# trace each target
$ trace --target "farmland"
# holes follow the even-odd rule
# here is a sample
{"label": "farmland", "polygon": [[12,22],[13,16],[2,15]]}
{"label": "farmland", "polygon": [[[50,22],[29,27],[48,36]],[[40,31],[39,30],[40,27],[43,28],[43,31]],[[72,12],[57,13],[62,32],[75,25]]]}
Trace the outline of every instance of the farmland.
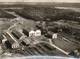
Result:
{"label": "farmland", "polygon": [[[64,38],[62,39],[60,38],[56,40],[54,40],[56,46],[60,47],[60,48],[69,52],[70,52],[80,47],[80,36],[79,38],[80,32],[80,14],[79,10],[77,11],[76,11],[79,6],[75,9],[73,9],[75,4],[74,4],[71,9],[71,6],[68,8],[64,6],[66,6],[66,5],[69,6],[69,5],[66,4],[62,7],[64,7],[66,8],[64,8],[59,7],[63,5],[60,5],[58,8],[57,6],[59,5],[53,5],[55,4],[51,5],[53,4],[49,5],[45,4],[44,6],[44,4],[40,5],[34,5],[20,4],[6,5],[6,7],[4,3],[4,5],[0,5],[0,6],[4,6],[2,7],[0,7],[0,19],[1,17],[0,22],[0,33],[1,33],[5,30],[6,30],[11,26],[18,22],[22,23],[22,28],[25,27],[26,29],[29,28],[35,27],[37,21],[41,21],[44,22],[45,20],[46,24],[46,28],[45,31],[47,30],[49,30],[45,33],[49,35],[48,32],[49,31],[53,32],[51,33],[55,32],[55,30],[57,31],[57,32],[60,36],[60,37]],[[35,51],[35,48],[33,48],[30,50],[29,51],[29,47],[27,50],[30,54],[32,50],[32,54],[34,55],[34,53],[37,54],[33,51]],[[54,52],[53,54],[55,55],[58,54],[56,55],[60,54],[58,55],[62,54],[60,55],[63,55],[63,53],[61,54],[61,52],[56,50],[57,51],[55,52],[54,51],[56,51],[53,49],[54,50],[53,52]],[[58,28],[63,30],[62,32],[58,32],[55,28]],[[36,48],[39,50],[41,46],[42,44],[39,45],[40,47]],[[44,50],[43,52],[45,55],[44,51],[47,49],[42,49]],[[38,50],[37,53],[39,52]],[[76,43],[77,41],[77,45]],[[18,26],[17,27],[18,29]]]}

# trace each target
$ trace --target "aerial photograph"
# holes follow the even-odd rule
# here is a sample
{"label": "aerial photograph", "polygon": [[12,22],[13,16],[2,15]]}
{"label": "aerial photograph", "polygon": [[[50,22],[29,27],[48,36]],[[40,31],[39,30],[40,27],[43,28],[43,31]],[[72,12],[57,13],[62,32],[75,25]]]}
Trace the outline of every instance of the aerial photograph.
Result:
{"label": "aerial photograph", "polygon": [[80,0],[0,0],[0,59],[79,59],[80,57]]}

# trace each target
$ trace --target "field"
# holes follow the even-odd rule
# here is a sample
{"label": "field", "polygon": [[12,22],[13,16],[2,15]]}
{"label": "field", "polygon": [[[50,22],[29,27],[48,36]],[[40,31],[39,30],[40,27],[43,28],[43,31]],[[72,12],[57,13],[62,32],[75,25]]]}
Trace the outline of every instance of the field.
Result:
{"label": "field", "polygon": [[[61,4],[57,3],[56,5],[56,3],[52,4],[49,5],[49,3],[45,4],[42,3],[41,5],[40,2],[37,6],[37,4],[33,5],[32,3],[32,5],[28,4],[16,4],[8,5],[4,4],[0,5],[0,19],[1,17],[0,22],[0,33],[4,32],[3,31],[8,29],[9,27],[18,22],[21,22],[22,23],[21,27],[22,25],[22,28],[26,28],[26,29],[35,27],[37,21],[41,21],[43,22],[45,21],[47,25],[46,28],[48,31],[46,32],[51,31],[52,33],[55,32],[55,28],[58,27],[59,27],[60,30],[60,28],[64,31],[60,32],[59,33],[62,38],[62,39],[60,38],[56,40],[54,40],[55,44],[62,49],[67,51],[70,52],[80,47],[80,36],[79,38],[80,32],[80,15],[79,6],[77,5],[80,5],[75,3],[73,4],[65,3]],[[60,57],[61,52],[60,51],[58,52],[58,50],[55,54],[57,53],[58,54],[59,52]],[[73,6],[68,6],[71,5]],[[79,35],[76,34],[78,33]],[[62,54],[63,56],[63,53]]]}

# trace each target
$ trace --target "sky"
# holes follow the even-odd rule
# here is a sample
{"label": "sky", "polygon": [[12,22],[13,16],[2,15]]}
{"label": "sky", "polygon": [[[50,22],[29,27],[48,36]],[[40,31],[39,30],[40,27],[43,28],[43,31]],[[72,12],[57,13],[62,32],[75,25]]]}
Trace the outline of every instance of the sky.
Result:
{"label": "sky", "polygon": [[27,2],[68,2],[72,3],[77,2],[75,3],[80,3],[80,0],[0,0],[0,2],[24,2],[22,1]]}

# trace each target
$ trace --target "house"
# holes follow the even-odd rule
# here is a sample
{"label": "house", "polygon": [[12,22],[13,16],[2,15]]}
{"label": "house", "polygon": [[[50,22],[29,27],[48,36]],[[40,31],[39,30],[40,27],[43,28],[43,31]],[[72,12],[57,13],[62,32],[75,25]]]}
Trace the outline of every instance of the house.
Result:
{"label": "house", "polygon": [[35,36],[41,36],[41,30],[36,30],[35,32]]}
{"label": "house", "polygon": [[29,35],[29,37],[31,37],[35,36],[35,31],[34,30],[30,30]]}

